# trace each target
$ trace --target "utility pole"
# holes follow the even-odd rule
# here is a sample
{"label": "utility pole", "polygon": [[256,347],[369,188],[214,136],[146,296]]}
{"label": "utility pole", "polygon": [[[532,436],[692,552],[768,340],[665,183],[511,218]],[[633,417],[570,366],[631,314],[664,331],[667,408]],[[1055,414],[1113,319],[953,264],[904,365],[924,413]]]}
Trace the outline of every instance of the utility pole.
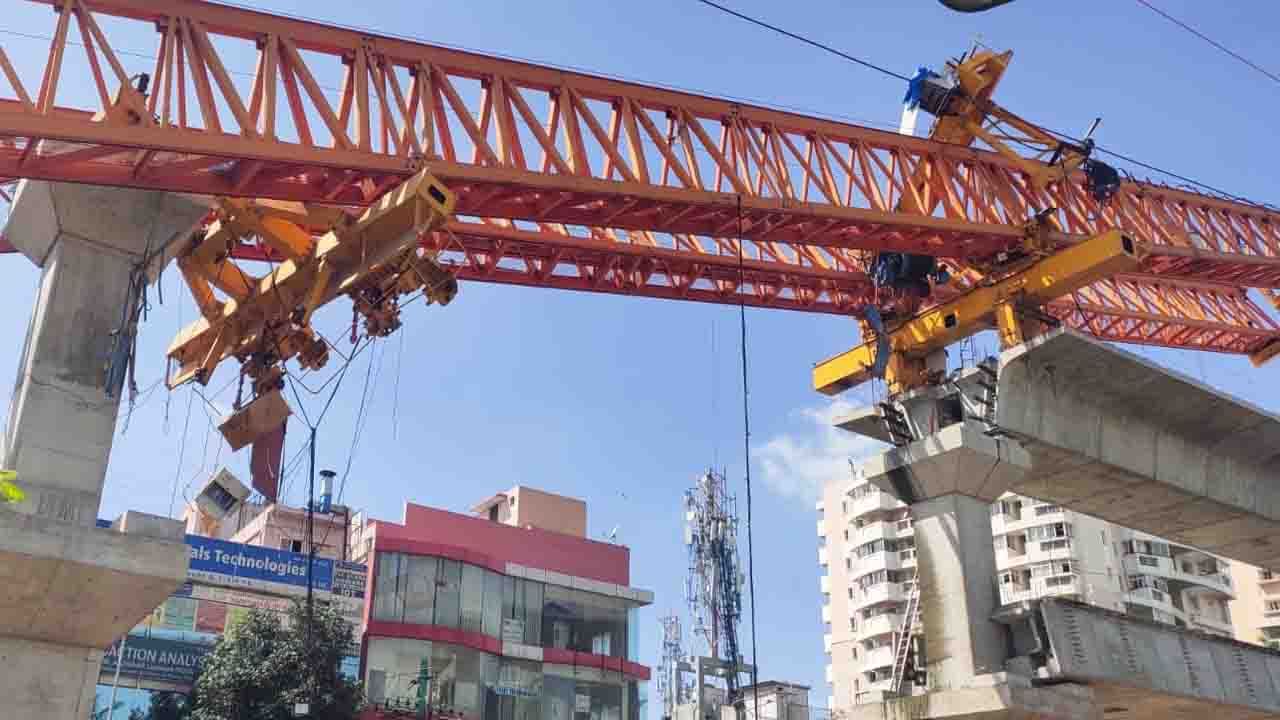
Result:
{"label": "utility pole", "polygon": [[306,624],[306,635],[305,656],[307,665],[306,674],[308,693],[308,716],[312,715],[315,705],[315,685],[314,668],[312,664],[314,605],[314,583],[313,579],[314,563],[316,555],[314,541],[315,483],[316,429],[313,425],[310,430],[309,469],[309,484],[306,523],[308,564],[307,569]]}

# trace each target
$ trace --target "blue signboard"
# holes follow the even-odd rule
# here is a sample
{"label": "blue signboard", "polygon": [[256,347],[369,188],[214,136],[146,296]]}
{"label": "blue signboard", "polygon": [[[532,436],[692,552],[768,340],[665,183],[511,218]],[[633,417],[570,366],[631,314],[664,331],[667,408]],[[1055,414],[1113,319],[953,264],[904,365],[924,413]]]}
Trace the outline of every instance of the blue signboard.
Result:
{"label": "blue signboard", "polygon": [[[186,540],[190,553],[189,577],[201,581],[238,587],[252,587],[265,590],[307,588],[307,555],[280,550],[247,545],[187,534]],[[316,591],[329,592],[332,586],[334,561],[316,557],[313,569],[313,586]]]}

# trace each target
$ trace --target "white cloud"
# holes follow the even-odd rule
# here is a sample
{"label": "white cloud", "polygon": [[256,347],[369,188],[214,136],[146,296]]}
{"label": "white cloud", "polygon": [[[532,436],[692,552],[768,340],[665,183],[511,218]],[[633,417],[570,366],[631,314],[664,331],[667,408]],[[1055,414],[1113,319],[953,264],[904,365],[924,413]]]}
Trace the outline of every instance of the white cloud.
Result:
{"label": "white cloud", "polygon": [[772,491],[781,496],[812,504],[820,498],[823,485],[830,480],[849,477],[849,459],[857,460],[881,450],[884,446],[877,441],[836,428],[832,424],[835,419],[852,411],[854,406],[843,400],[833,400],[821,406],[802,409],[794,414],[801,430],[776,435],[763,444],[753,448],[752,455],[761,470],[765,481]]}

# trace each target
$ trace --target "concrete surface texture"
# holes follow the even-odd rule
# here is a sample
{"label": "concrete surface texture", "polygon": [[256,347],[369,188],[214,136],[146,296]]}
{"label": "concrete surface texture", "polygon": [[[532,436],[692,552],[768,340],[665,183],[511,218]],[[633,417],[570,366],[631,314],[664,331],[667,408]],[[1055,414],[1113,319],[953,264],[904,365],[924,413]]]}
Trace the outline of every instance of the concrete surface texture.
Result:
{"label": "concrete surface texture", "polygon": [[1280,418],[1122,350],[1061,329],[1001,354],[996,424],[1030,452],[1033,469],[1010,490],[1233,559],[1280,569]]}
{"label": "concrete surface texture", "polygon": [[4,701],[0,717],[83,720],[90,711],[103,650],[162,602],[186,577],[188,554],[179,522],[130,512],[108,530],[95,527],[120,398],[108,395],[105,364],[116,332],[130,333],[130,284],[139,285],[185,239],[208,210],[203,202],[162,193],[24,181],[19,186],[4,233],[13,245],[42,269],[36,305],[32,313],[10,409],[2,466],[16,471],[25,500],[0,509],[0,658],[7,660],[0,687]]}
{"label": "concrete surface texture", "polygon": [[977,499],[989,504],[999,498],[1010,486],[1023,481],[1031,465],[1030,455],[1017,443],[985,434],[981,423],[965,420],[945,427],[929,436],[867,459],[863,466],[864,473],[872,483],[906,503],[910,503],[956,494]]}
{"label": "concrete surface texture", "polygon": [[[1068,601],[1044,600],[1040,605],[1052,658],[1049,668],[1049,678],[1119,688],[1140,699],[1140,704],[1182,698],[1189,707],[1218,703],[1233,709],[1247,709],[1280,717],[1280,653],[1230,639],[1191,632]],[[1118,711],[1108,714],[1118,720],[1128,717]]]}
{"label": "concrete surface texture", "polygon": [[890,699],[883,702],[853,706],[847,714],[848,720],[1099,720],[1104,717],[1101,704],[1093,688],[1068,683],[1045,686],[1036,686],[1027,678],[1001,672],[976,678],[968,687],[934,691],[927,694]]}
{"label": "concrete surface texture", "polygon": [[991,619],[999,603],[995,582],[995,561],[992,546],[989,504],[964,495],[952,494],[912,504],[920,598],[920,618],[929,688],[950,689],[970,686],[976,676],[1000,671],[1007,656],[1006,630]]}
{"label": "concrete surface texture", "polygon": [[4,453],[4,467],[18,471],[18,480],[28,496],[16,509],[87,527],[95,523],[120,398],[106,396],[104,368],[114,333],[122,327],[131,274],[146,255],[157,254],[187,238],[208,208],[190,199],[163,193],[28,181],[19,184],[5,232],[7,240],[43,269],[36,304],[32,314],[10,410]]}
{"label": "concrete surface texture", "polygon": [[9,637],[0,637],[0,662],[7,668],[17,670],[0,673],[0,695],[5,699],[0,714],[4,718],[85,720],[94,708],[94,697],[103,650],[80,648]]}

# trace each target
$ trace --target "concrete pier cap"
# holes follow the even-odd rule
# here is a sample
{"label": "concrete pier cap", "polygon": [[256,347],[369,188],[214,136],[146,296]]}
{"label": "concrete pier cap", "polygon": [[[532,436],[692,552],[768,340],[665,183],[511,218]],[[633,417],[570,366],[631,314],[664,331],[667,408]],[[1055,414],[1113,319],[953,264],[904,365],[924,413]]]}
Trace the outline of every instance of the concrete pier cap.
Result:
{"label": "concrete pier cap", "polygon": [[949,495],[958,494],[989,503],[1025,478],[1031,464],[1031,455],[1016,442],[986,434],[980,422],[963,421],[945,427],[932,435],[866,459],[862,467],[868,481],[906,503],[913,504]]}

